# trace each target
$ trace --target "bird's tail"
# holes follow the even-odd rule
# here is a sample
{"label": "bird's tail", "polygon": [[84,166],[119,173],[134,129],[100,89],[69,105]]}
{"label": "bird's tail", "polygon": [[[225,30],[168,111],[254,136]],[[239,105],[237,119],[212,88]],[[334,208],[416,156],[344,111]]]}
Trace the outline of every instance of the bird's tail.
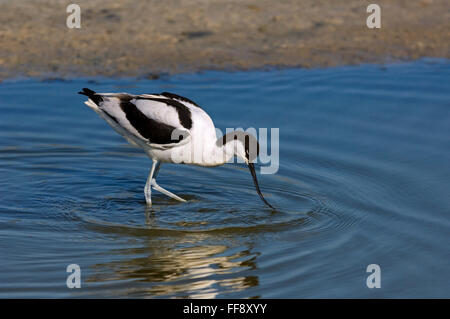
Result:
{"label": "bird's tail", "polygon": [[78,94],[85,95],[89,97],[90,97],[96,94],[96,92],[91,90],[87,88],[83,88],[82,91],[78,92]]}
{"label": "bird's tail", "polygon": [[82,91],[78,92],[78,94],[89,96],[87,97],[98,106],[101,101],[102,103],[103,99],[102,95],[98,94],[94,91],[91,90],[87,88],[83,88]]}

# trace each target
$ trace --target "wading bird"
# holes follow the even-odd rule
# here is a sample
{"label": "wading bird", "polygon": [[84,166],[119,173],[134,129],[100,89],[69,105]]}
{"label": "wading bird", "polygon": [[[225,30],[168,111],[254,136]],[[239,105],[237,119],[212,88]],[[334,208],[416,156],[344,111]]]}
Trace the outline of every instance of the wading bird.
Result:
{"label": "wading bird", "polygon": [[144,191],[147,204],[151,206],[151,189],[156,190],[174,199],[184,202],[185,200],[158,185],[156,179],[162,162],[173,163],[191,164],[201,166],[216,166],[223,165],[235,156],[242,158],[249,167],[257,193],[265,204],[273,209],[263,196],[259,187],[253,162],[259,152],[259,145],[254,136],[242,131],[231,132],[218,139],[213,122],[209,115],[194,102],[187,98],[171,93],[133,95],[125,93],[97,93],[85,87],[79,94],[86,95],[89,99],[84,103],[97,113],[131,144],[142,148],[153,161]]}

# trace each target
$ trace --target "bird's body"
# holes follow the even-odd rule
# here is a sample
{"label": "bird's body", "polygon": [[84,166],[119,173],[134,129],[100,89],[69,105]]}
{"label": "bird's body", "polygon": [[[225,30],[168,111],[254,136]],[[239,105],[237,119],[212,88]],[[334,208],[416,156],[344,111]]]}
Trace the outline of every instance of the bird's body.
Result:
{"label": "bird's body", "polygon": [[271,207],[262,196],[256,178],[252,161],[257,156],[258,146],[255,137],[242,132],[231,133],[217,139],[215,126],[209,115],[194,102],[184,97],[171,93],[133,95],[125,93],[98,93],[85,88],[80,94],[88,96],[89,100],[85,103],[96,112],[130,143],[143,149],[153,162],[149,177],[145,189],[146,201],[151,206],[151,188],[155,189],[177,200],[184,201],[183,199],[156,184],[156,177],[161,163],[179,163],[203,166],[217,166],[226,163],[235,155],[244,159],[248,164],[259,195],[265,203]]}

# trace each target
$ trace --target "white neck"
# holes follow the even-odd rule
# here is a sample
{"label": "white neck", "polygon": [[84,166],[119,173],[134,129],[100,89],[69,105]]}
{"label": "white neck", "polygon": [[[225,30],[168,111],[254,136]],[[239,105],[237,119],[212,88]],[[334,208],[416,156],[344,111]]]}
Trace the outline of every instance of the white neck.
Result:
{"label": "white neck", "polygon": [[[182,162],[187,164],[191,164],[203,166],[217,166],[225,164],[236,155],[236,151],[242,148],[239,141],[235,140],[232,140],[221,146],[222,139],[216,140],[211,139],[200,143],[188,143],[183,147],[172,150],[171,155],[172,160],[179,163]],[[243,149],[239,152],[243,154]]]}
{"label": "white neck", "polygon": [[226,163],[235,156],[235,141],[232,141],[225,144],[226,145],[219,146],[215,143],[206,149],[202,160],[202,164],[206,166],[215,166],[222,165]]}

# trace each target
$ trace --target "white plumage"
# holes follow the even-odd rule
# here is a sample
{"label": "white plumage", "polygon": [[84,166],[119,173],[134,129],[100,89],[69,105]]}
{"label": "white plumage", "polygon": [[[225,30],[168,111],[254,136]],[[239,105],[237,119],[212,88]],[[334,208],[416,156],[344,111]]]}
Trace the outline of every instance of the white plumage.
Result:
{"label": "white plumage", "polygon": [[147,204],[151,206],[151,188],[155,189],[179,201],[186,201],[156,184],[156,177],[162,162],[190,164],[202,166],[217,166],[226,163],[234,156],[241,157],[248,164],[257,191],[260,197],[269,207],[273,208],[264,198],[259,188],[254,167],[253,160],[258,156],[259,146],[255,138],[250,134],[240,131],[233,132],[217,139],[214,123],[208,114],[194,102],[184,97],[171,93],[133,95],[125,93],[98,93],[85,88],[79,93],[90,97],[85,103],[96,112],[132,144],[142,148],[152,160],[153,164],[144,191]]}

